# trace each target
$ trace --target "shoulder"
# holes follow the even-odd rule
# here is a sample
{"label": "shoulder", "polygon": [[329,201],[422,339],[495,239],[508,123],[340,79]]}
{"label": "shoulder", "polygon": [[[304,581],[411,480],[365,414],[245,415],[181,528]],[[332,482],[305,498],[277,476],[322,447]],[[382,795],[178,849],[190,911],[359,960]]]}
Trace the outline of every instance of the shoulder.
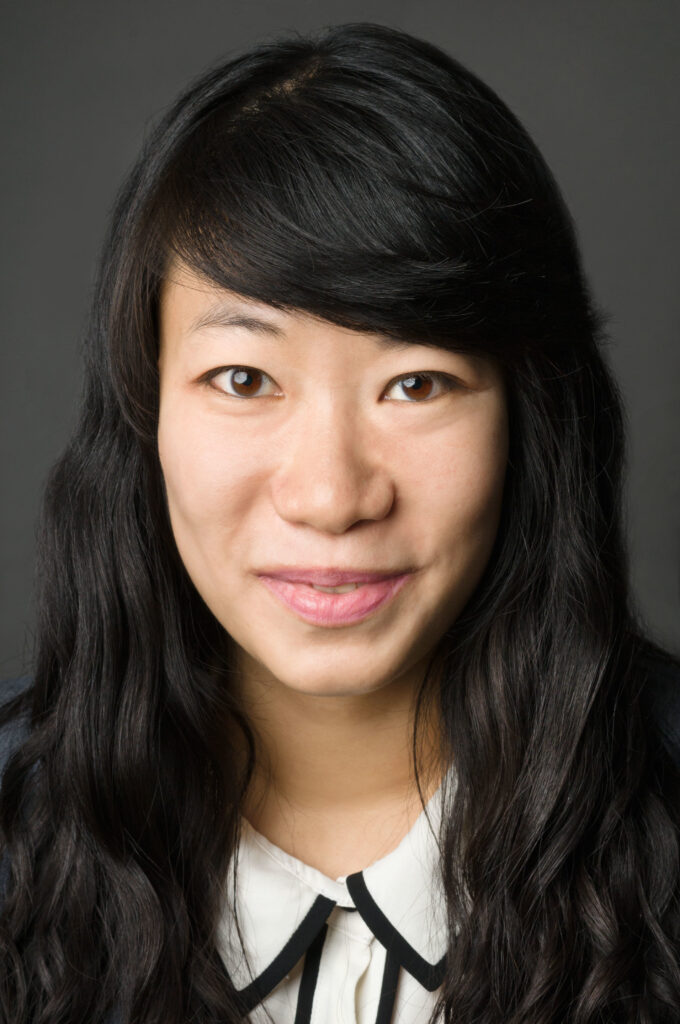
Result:
{"label": "shoulder", "polygon": [[645,660],[644,665],[646,677],[643,693],[643,705],[651,723],[653,732],[661,741],[680,770],[680,661],[669,656],[655,657]]}
{"label": "shoulder", "polygon": [[6,764],[14,750],[21,744],[28,732],[28,723],[26,714],[19,714],[13,715],[6,721],[6,715],[2,713],[6,708],[29,689],[32,681],[30,676],[24,676],[19,678],[0,680],[0,780],[3,774]]}
{"label": "shoulder", "polygon": [[[0,681],[0,789],[1,789],[7,763],[15,749],[19,747],[27,735],[29,730],[27,714],[18,711],[14,714],[10,714],[10,706],[14,704],[15,700],[29,689],[31,682],[31,678],[27,676],[19,678]],[[7,851],[0,849],[0,903],[4,900],[9,874],[9,863]]]}

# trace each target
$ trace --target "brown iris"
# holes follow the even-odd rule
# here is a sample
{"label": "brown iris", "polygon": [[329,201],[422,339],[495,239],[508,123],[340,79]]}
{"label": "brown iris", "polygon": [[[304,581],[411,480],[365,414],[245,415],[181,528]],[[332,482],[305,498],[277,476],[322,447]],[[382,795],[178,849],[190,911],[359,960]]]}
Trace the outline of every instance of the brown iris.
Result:
{"label": "brown iris", "polygon": [[251,397],[257,394],[262,385],[263,374],[259,371],[253,369],[239,368],[232,372],[231,379],[231,383],[233,388],[236,393],[243,397]]}
{"label": "brown iris", "polygon": [[420,375],[414,375],[403,379],[400,383],[404,393],[412,397],[421,398],[427,398],[431,393],[433,386],[433,381],[431,377]]}

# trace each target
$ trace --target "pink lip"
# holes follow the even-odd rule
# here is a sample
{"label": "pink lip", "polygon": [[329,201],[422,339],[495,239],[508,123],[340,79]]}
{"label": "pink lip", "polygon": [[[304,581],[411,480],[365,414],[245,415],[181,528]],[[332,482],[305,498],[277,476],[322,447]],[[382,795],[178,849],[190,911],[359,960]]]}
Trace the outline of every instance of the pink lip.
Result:
{"label": "pink lip", "polygon": [[316,567],[302,568],[292,567],[266,568],[258,571],[258,575],[277,579],[281,579],[296,583],[306,583],[310,585],[327,586],[338,586],[350,583],[372,583],[399,576],[404,575],[404,570],[367,571],[351,569],[347,569]]}
{"label": "pink lip", "polygon": [[[285,605],[307,622],[322,626],[341,626],[360,621],[384,605],[401,590],[412,574],[409,572],[391,576],[378,573],[363,573],[339,570],[283,570],[273,574],[265,573],[259,574],[262,583]],[[322,586],[338,586],[352,582],[360,584],[356,590],[341,594],[329,594],[312,589],[312,583]]]}

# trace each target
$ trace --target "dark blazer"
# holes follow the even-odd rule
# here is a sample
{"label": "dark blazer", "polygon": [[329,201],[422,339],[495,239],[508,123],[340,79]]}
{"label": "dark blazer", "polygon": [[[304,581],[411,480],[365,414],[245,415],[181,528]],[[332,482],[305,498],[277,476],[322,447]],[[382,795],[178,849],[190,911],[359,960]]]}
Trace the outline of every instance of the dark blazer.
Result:
{"label": "dark blazer", "polygon": [[[644,713],[648,715],[655,733],[680,771],[680,670],[673,664],[655,663],[644,696]],[[27,732],[26,722],[16,720],[0,729],[0,781],[7,761],[13,749],[20,743]],[[30,682],[28,676],[20,679],[0,683],[0,705],[21,692]],[[0,903],[6,887],[8,876],[7,854],[3,854],[0,860]],[[114,1008],[107,1018],[107,1024],[123,1024],[119,1008]]]}

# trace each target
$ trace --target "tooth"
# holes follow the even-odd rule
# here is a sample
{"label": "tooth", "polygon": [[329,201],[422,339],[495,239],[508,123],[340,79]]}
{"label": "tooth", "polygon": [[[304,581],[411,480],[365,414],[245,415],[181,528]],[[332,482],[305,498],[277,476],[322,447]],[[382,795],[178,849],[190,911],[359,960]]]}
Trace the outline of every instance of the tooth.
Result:
{"label": "tooth", "polygon": [[358,588],[358,584],[353,584],[348,584],[335,587],[326,587],[313,585],[314,589],[328,593],[344,593],[349,592]]}

